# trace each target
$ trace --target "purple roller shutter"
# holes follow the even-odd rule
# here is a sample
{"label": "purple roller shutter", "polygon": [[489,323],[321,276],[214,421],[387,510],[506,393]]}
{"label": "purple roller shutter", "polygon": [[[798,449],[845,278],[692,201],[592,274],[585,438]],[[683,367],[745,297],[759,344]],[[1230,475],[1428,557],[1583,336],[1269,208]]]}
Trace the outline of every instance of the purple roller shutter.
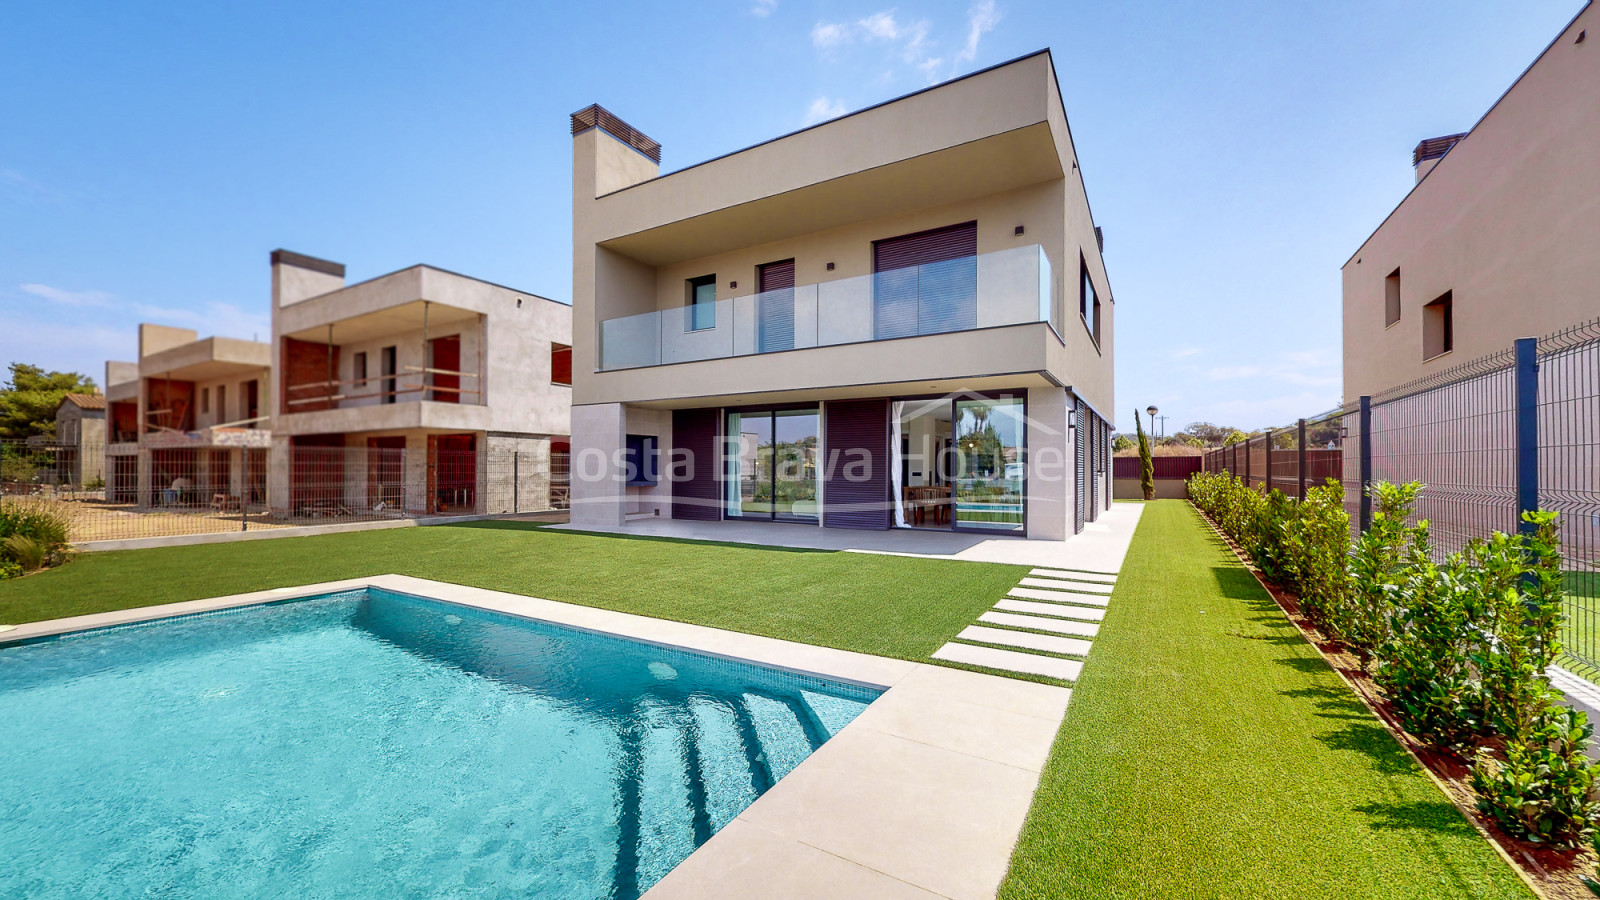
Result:
{"label": "purple roller shutter", "polygon": [[682,409],[673,412],[673,446],[676,453],[669,457],[668,474],[672,487],[672,518],[690,520],[719,520],[721,511],[720,480],[721,459],[718,450],[718,436],[721,414],[719,409]]}
{"label": "purple roller shutter", "polygon": [[1087,417],[1087,408],[1081,400],[1074,398],[1074,426],[1075,492],[1074,533],[1080,533],[1084,530],[1086,501],[1085,482],[1085,461]]}
{"label": "purple roller shutter", "polygon": [[976,221],[882,240],[874,242],[874,270],[880,272],[892,269],[923,265],[977,255],[976,225]]}
{"label": "purple roller shutter", "polygon": [[757,303],[758,323],[758,352],[770,352],[793,349],[795,345],[795,262],[791,260],[765,264],[758,267]]}
{"label": "purple roller shutter", "polygon": [[824,411],[825,453],[824,524],[828,527],[869,529],[890,528],[888,429],[889,402],[886,398],[860,401],[834,401],[827,404]]}

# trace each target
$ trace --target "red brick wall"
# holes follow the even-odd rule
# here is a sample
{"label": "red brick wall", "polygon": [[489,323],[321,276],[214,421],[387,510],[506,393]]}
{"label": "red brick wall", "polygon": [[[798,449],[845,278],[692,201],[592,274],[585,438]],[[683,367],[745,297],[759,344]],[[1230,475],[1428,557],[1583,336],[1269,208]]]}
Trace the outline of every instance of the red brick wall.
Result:
{"label": "red brick wall", "polygon": [[[337,403],[327,398],[341,392],[337,386],[327,386],[325,382],[339,380],[339,346],[284,338],[281,347],[282,414],[332,409]],[[291,402],[305,400],[310,402]]]}

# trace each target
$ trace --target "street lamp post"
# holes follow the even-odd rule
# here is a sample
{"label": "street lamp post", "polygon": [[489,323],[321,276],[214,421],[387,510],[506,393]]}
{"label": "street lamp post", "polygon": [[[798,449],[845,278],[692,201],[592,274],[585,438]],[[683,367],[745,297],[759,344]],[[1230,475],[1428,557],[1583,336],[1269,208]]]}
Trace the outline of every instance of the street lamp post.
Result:
{"label": "street lamp post", "polygon": [[1158,416],[1159,409],[1154,405],[1150,405],[1146,411],[1152,422],[1152,431],[1156,437],[1164,437],[1164,424],[1165,416]]}

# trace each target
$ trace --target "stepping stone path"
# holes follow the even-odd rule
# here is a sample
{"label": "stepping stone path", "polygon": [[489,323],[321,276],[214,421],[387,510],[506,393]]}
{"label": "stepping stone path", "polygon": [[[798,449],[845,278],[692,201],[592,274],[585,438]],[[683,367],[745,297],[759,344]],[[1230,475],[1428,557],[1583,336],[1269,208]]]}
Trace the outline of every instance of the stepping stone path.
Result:
{"label": "stepping stone path", "polygon": [[953,640],[932,653],[934,659],[1076,682],[1104,617],[1118,576],[1114,573],[1035,568],[989,610],[979,616],[979,623],[967,627]]}

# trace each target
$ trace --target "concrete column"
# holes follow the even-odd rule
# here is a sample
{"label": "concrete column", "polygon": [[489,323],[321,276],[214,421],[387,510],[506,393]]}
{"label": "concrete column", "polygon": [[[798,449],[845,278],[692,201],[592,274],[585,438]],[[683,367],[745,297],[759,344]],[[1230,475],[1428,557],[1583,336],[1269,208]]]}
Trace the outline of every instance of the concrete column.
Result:
{"label": "concrete column", "polygon": [[152,451],[140,448],[137,452],[137,486],[136,505],[142,508],[156,505],[156,498],[151,495],[153,484],[152,469],[153,465]]}
{"label": "concrete column", "polygon": [[620,527],[625,521],[625,495],[624,476],[618,465],[625,444],[626,414],[622,404],[608,403],[572,407],[571,521],[575,524],[597,526]]}
{"label": "concrete column", "polygon": [[289,516],[291,501],[291,462],[292,454],[290,437],[276,434],[272,436],[267,463],[267,505],[275,516]]}
{"label": "concrete column", "polygon": [[429,506],[427,486],[428,450],[428,433],[414,430],[406,435],[406,445],[404,465],[405,496],[404,501],[406,509],[413,515],[425,515]]}
{"label": "concrete column", "polygon": [[1072,533],[1074,490],[1073,450],[1068,422],[1068,396],[1064,387],[1029,388],[1027,395],[1028,492],[1026,525],[1029,539],[1064,540]]}

